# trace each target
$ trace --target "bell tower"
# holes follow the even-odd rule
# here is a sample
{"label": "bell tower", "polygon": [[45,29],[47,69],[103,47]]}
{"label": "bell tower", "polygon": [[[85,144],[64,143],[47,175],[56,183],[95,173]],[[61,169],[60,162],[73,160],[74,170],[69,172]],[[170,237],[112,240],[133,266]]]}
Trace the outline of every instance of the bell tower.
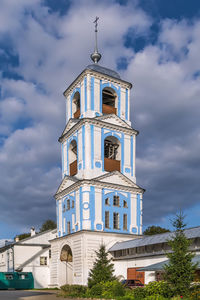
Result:
{"label": "bell tower", "polygon": [[[57,244],[58,253],[65,244],[71,247],[71,267],[72,271],[68,277],[68,283],[79,283],[86,284],[89,269],[94,259],[94,252],[102,242],[110,247],[114,242],[130,239],[142,234],[142,198],[144,190],[136,184],[135,165],[135,147],[138,131],[131,127],[130,114],[130,92],[132,84],[122,79],[117,72],[101,66],[97,63],[101,57],[97,48],[97,17],[95,23],[95,47],[94,52],[91,56],[94,64],[88,65],[64,92],[66,107],[66,125],[59,139],[61,145],[62,163],[62,181],[55,195],[56,202],[58,239],[52,241],[52,252]],[[58,286],[67,282],[61,281],[57,278]],[[84,272],[81,266],[78,270],[78,265],[85,265]],[[83,255],[90,256],[87,262]],[[78,251],[78,242],[80,247]],[[76,269],[74,264],[76,260]]]}

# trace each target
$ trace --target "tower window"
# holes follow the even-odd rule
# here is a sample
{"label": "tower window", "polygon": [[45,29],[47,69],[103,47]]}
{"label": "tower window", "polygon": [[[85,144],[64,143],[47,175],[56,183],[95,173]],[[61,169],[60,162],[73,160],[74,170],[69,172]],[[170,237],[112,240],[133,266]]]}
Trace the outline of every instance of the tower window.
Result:
{"label": "tower window", "polygon": [[68,198],[67,203],[67,210],[70,210],[70,200]]}
{"label": "tower window", "polygon": [[115,102],[116,98],[115,92],[111,89],[109,88],[105,88],[104,90],[103,88],[102,97],[102,105],[103,103],[102,110],[103,114],[116,114]]}
{"label": "tower window", "polygon": [[109,228],[109,211],[105,211],[105,228]]}
{"label": "tower window", "polygon": [[69,235],[71,231],[71,227],[70,222],[67,222],[67,232]]}
{"label": "tower window", "polygon": [[109,205],[109,198],[106,198],[105,201],[105,205]]}
{"label": "tower window", "polygon": [[119,213],[113,213],[113,228],[115,229],[119,229]]}
{"label": "tower window", "polygon": [[123,230],[127,230],[127,214],[124,214],[123,217]]}
{"label": "tower window", "polygon": [[113,205],[115,206],[119,206],[119,196],[114,196],[113,199]]}
{"label": "tower window", "polygon": [[76,140],[72,140],[69,147],[69,158],[70,172],[70,176],[75,176],[73,175],[77,174],[77,145]]}
{"label": "tower window", "polygon": [[123,207],[125,208],[129,207],[127,205],[127,201],[124,200],[123,203]]}
{"label": "tower window", "polygon": [[104,156],[107,158],[115,160],[117,155],[117,150],[119,146],[120,145],[116,144],[109,140],[105,140],[104,147]]}
{"label": "tower window", "polygon": [[65,212],[66,211],[65,206],[64,204],[63,206],[63,212]]}
{"label": "tower window", "polygon": [[77,119],[80,117],[80,93],[77,91],[74,95],[73,102],[72,100],[72,105],[73,117]]}
{"label": "tower window", "polygon": [[74,208],[74,200],[72,200],[72,208]]}

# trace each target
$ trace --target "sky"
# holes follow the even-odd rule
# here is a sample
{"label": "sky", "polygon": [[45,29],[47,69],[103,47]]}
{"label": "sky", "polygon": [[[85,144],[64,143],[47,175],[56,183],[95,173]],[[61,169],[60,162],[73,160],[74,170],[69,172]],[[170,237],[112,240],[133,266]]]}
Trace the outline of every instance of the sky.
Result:
{"label": "sky", "polygon": [[62,93],[90,62],[90,56],[94,48],[94,18],[99,15],[98,45],[102,58],[99,64],[119,72],[123,79],[133,83],[131,95],[131,125],[141,133],[137,137],[137,157],[136,166],[137,184],[146,189],[143,201],[143,221],[144,229],[151,224],[171,228],[171,219],[181,209],[186,216],[187,227],[200,226],[200,220],[200,94],[200,0],[183,1],[179,0],[134,0],[130,1],[98,0],[0,0],[0,155],[0,239],[9,239],[20,233],[29,232],[31,226],[35,226],[37,230],[46,219],[55,219],[55,201],[53,197],[61,181],[61,160],[58,139],[65,125],[65,101]]}

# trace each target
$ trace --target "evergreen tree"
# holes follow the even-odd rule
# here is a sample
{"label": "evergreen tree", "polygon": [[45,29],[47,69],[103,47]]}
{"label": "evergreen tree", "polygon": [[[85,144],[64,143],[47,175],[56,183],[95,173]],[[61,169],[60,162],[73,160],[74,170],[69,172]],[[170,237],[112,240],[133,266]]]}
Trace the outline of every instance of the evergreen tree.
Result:
{"label": "evergreen tree", "polygon": [[180,212],[176,217],[172,223],[175,230],[173,237],[168,243],[172,250],[172,253],[167,253],[167,257],[169,258],[169,263],[165,265],[164,269],[165,271],[165,278],[172,287],[174,291],[175,295],[187,295],[189,292],[190,285],[194,278],[194,273],[197,266],[192,263],[192,259],[195,255],[189,252],[189,247],[191,243],[186,237],[184,233],[184,229],[186,225],[184,222],[184,215]]}
{"label": "evergreen tree", "polygon": [[114,275],[113,276],[114,270],[114,264],[111,263],[111,259],[108,258],[108,252],[106,252],[105,245],[102,244],[97,252],[96,250],[95,252],[97,256],[92,269],[90,270],[88,280],[88,287],[90,288],[95,285],[101,282],[103,282],[112,281],[116,279]]}

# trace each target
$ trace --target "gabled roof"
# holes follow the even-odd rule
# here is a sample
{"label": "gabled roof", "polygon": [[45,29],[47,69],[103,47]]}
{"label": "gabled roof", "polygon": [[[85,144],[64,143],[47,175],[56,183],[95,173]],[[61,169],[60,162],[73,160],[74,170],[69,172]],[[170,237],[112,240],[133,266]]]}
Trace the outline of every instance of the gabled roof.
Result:
{"label": "gabled roof", "polygon": [[98,177],[94,178],[95,181],[105,182],[113,184],[122,185],[128,186],[136,189],[140,189],[144,191],[144,189],[143,189],[127,177],[118,171],[114,171],[107,173]]}
{"label": "gabled roof", "polygon": [[127,128],[131,129],[133,128],[129,125],[123,120],[116,115],[114,114],[106,114],[108,115],[104,115],[96,117],[95,119],[103,121],[107,121],[105,122],[110,123],[116,125],[122,126]]}
{"label": "gabled roof", "polygon": [[61,192],[70,186],[78,181],[78,179],[77,178],[73,176],[74,177],[66,175],[63,179],[60,185],[57,190],[55,195]]}
{"label": "gabled roof", "polygon": [[73,126],[79,122],[80,122],[81,119],[77,119],[71,118],[66,125],[62,133],[60,138],[59,138],[59,142],[60,140],[61,137],[67,133]]}
{"label": "gabled roof", "polygon": [[[144,246],[149,245],[164,243],[168,242],[174,235],[174,232],[167,232],[167,233],[151,235],[152,236],[144,236],[141,238],[136,239],[132,240],[125,241],[123,242],[119,242],[113,245],[109,250],[110,251],[114,251],[132,248]],[[184,231],[185,236],[189,239],[197,238],[198,236],[200,239],[200,226],[197,227],[186,229]]]}

